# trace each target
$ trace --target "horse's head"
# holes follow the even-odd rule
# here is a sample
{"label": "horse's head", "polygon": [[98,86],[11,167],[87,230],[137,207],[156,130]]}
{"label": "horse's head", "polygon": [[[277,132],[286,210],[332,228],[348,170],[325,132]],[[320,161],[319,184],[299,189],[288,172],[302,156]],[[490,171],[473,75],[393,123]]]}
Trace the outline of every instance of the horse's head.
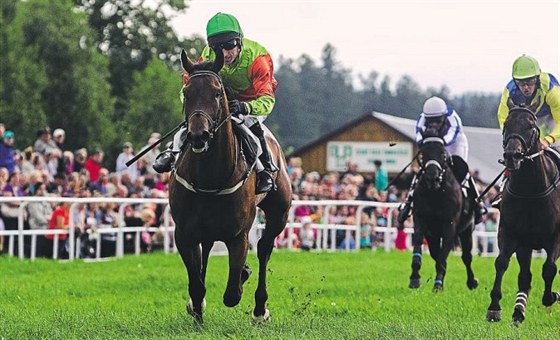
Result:
{"label": "horse's head", "polygon": [[440,190],[443,186],[444,177],[448,169],[448,165],[450,161],[449,155],[444,146],[444,142],[442,138],[436,135],[429,135],[423,139],[423,140],[419,155],[420,159],[421,173],[421,182],[428,190]]}
{"label": "horse's head", "polygon": [[538,102],[528,107],[523,107],[515,106],[512,101],[508,101],[508,106],[510,109],[508,116],[504,124],[503,135],[503,152],[504,163],[508,170],[514,171],[519,169],[522,162],[526,159],[530,159],[532,155],[539,153],[539,130],[537,126],[537,119],[534,112],[539,103]]}
{"label": "horse's head", "polygon": [[194,64],[188,57],[184,49],[181,53],[181,58],[182,66],[189,75],[189,79],[182,90],[183,98],[183,114],[187,123],[187,133],[186,138],[194,153],[202,153],[209,149],[210,142],[219,128],[230,119],[224,88],[221,78],[218,74],[224,63],[224,58],[222,52],[217,50],[215,62],[206,62],[198,64]]}

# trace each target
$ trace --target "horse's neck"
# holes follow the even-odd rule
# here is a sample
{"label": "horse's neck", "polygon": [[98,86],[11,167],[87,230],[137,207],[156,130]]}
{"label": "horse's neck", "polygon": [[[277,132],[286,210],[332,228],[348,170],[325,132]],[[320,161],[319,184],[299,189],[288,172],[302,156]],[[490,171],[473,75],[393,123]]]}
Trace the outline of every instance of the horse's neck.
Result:
{"label": "horse's neck", "polygon": [[555,180],[558,175],[558,169],[552,160],[544,155],[542,155],[531,160],[527,160],[522,163],[519,170],[510,173],[510,177],[511,185],[515,187],[517,190],[525,192],[536,192],[544,190],[554,183]]}

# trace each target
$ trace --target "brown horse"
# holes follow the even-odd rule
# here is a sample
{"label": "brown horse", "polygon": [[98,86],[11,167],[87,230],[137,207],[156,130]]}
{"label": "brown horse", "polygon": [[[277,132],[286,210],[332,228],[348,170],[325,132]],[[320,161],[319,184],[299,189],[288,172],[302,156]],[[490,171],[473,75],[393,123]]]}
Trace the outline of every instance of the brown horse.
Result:
{"label": "brown horse", "polygon": [[542,305],[550,306],[555,302],[560,302],[560,294],[552,291],[552,284],[557,272],[556,262],[560,255],[560,189],[560,172],[551,153],[540,150],[539,133],[537,118],[533,112],[538,103],[530,108],[513,107],[510,101],[510,111],[504,124],[503,137],[504,163],[509,172],[508,180],[503,195],[498,234],[499,254],[495,261],[495,281],[490,295],[491,301],[486,314],[487,321],[501,321],[500,301],[502,297],[501,286],[503,276],[508,267],[511,256],[515,253],[520,269],[518,277],[518,291],[512,319],[515,325],[524,321],[527,300],[531,286],[532,275],[530,269],[533,250],[544,249],[547,255],[542,271],[545,287],[542,298]]}
{"label": "brown horse", "polygon": [[222,241],[226,244],[229,255],[229,276],[223,299],[224,304],[231,308],[240,302],[244,283],[251,273],[246,261],[248,250],[248,233],[254,221],[257,205],[266,213],[266,226],[258,245],[259,274],[258,285],[255,294],[255,307],[252,314],[255,321],[269,320],[270,314],[266,307],[268,296],[266,285],[267,264],[273,249],[275,237],[281,233],[285,227],[291,203],[291,188],[284,156],[281,148],[270,132],[266,132],[267,141],[279,170],[275,175],[276,189],[266,194],[255,195],[256,175],[244,160],[241,144],[235,134],[222,81],[218,73],[223,66],[223,56],[219,52],[215,62],[194,64],[183,50],[181,54],[182,67],[189,73],[190,79],[182,90],[184,97],[183,111],[187,124],[187,147],[179,157],[170,184],[169,197],[172,215],[176,224],[175,240],[188,274],[188,290],[190,298],[186,311],[201,323],[203,319],[203,310],[205,306],[205,278],[209,253],[215,241]]}

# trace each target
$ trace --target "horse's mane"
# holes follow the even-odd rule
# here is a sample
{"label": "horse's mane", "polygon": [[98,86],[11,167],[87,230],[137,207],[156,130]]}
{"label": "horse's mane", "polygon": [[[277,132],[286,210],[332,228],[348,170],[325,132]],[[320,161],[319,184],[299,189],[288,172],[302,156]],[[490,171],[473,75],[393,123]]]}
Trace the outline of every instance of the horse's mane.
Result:
{"label": "horse's mane", "polygon": [[213,69],[214,63],[211,61],[205,61],[195,64],[192,65],[192,71],[190,72],[191,74],[196,72],[203,71],[213,71]]}

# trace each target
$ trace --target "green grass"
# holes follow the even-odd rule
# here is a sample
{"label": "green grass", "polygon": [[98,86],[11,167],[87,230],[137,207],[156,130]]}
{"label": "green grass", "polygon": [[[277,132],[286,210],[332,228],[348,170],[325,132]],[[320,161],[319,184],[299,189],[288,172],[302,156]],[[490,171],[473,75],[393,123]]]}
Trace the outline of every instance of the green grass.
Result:
{"label": "green grass", "polygon": [[510,321],[515,297],[518,267],[514,258],[504,278],[502,307],[504,321],[497,323],[486,323],[485,315],[494,274],[493,259],[475,257],[473,267],[480,284],[476,291],[467,290],[465,271],[459,256],[450,256],[444,292],[433,294],[434,261],[425,255],[422,271],[423,286],[417,290],[407,289],[411,253],[387,253],[380,250],[376,252],[363,251],[356,253],[307,253],[275,252],[269,265],[268,285],[269,299],[268,305],[273,318],[272,322],[255,326],[250,323],[257,277],[257,260],[254,254],[249,255],[249,263],[255,272],[245,285],[245,293],[238,307],[228,308],[221,303],[227,277],[227,257],[211,257],[207,279],[207,307],[204,324],[198,327],[185,312],[185,303],[188,299],[186,273],[178,255],[151,254],[98,263],[58,262],[48,260],[24,261],[8,257],[0,257],[0,338],[11,339],[34,338],[101,338],[105,339],[142,338],[230,338],[245,339],[250,338],[283,339],[307,338],[474,339],[560,339],[560,305],[548,310],[540,304],[543,286],[540,273],[543,259],[533,260],[533,291],[529,299],[526,321],[519,327],[512,326]]}

